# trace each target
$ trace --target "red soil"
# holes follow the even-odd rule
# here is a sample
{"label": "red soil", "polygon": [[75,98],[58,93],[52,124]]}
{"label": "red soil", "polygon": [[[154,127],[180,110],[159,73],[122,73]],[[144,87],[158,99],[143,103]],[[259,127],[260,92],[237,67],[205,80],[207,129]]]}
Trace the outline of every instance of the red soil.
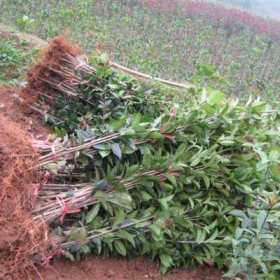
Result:
{"label": "red soil", "polygon": [[94,257],[90,257],[78,263],[72,263],[68,261],[64,261],[56,262],[52,267],[42,270],[42,278],[45,280],[91,280],[95,279],[102,280],[216,280],[221,279],[221,274],[216,269],[207,267],[200,267],[196,269],[187,269],[175,270],[164,276],[161,275],[157,266],[149,260],[141,258],[129,261],[121,259]]}
{"label": "red soil", "polygon": [[[37,179],[34,174],[28,170],[36,160],[36,153],[31,146],[30,138],[46,137],[48,133],[37,116],[20,104],[18,96],[14,88],[0,88],[0,187],[0,279],[33,279],[56,280],[89,280],[93,279],[104,280],[139,280],[152,279],[157,280],[161,279],[170,280],[216,280],[221,279],[221,273],[214,268],[204,266],[194,269],[187,269],[175,270],[164,276],[160,275],[158,266],[146,259],[129,260],[112,258],[90,257],[80,262],[73,263],[65,260],[55,260],[52,264],[33,272],[27,269],[33,266],[30,260],[34,260],[33,254],[46,255],[48,243],[46,228],[42,225],[35,224],[30,218],[29,212],[32,207],[32,182]],[[29,153],[30,157],[23,156]]]}
{"label": "red soil", "polygon": [[23,106],[21,100],[19,96],[19,92],[14,88],[8,87],[2,87],[0,90],[0,112],[1,116],[4,116],[11,121],[17,124],[21,128],[23,132],[32,137],[40,137],[48,135],[48,130],[46,127],[42,126],[42,122],[38,116],[32,110],[27,108]]}

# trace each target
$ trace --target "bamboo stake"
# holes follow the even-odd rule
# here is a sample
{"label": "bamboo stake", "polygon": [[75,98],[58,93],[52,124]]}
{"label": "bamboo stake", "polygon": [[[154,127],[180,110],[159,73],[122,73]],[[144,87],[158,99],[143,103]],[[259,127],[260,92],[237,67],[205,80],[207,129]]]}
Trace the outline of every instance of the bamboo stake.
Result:
{"label": "bamboo stake", "polygon": [[183,89],[188,89],[196,87],[193,84],[189,83],[180,83],[172,81],[159,78],[134,70],[121,65],[111,61],[108,62],[109,66],[110,66],[121,71],[129,74],[135,77],[142,79],[147,80],[151,80],[159,82],[165,84],[169,86],[175,87]]}

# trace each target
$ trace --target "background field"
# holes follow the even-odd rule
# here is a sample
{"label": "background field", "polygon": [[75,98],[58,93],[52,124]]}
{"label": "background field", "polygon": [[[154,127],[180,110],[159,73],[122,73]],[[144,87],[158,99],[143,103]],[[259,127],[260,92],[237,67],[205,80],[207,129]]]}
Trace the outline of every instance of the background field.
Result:
{"label": "background field", "polygon": [[137,1],[133,0],[123,1],[95,1],[91,0],[79,1],[35,1],[5,0],[0,2],[0,14],[2,21],[11,25],[23,31],[34,33],[45,39],[50,38],[67,31],[75,41],[80,43],[89,54],[97,47],[108,52],[116,61],[128,66],[160,77],[182,81],[194,81],[198,83],[212,85],[230,94],[244,96],[249,94],[260,95],[277,99],[280,82],[280,66],[279,61],[280,53],[278,33],[279,24],[275,22],[267,22],[260,18],[251,16],[241,11],[228,10],[207,4],[199,4],[188,1],[165,1],[161,0]]}
{"label": "background field", "polygon": [[234,6],[235,7],[246,9],[250,11],[261,15],[267,17],[278,19],[280,18],[280,2],[277,0],[212,0],[216,2]]}

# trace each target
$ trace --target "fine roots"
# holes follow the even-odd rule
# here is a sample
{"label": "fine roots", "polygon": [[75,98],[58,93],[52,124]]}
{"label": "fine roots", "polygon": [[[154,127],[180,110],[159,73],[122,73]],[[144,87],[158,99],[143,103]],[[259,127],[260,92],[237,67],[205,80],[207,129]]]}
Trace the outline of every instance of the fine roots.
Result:
{"label": "fine roots", "polygon": [[50,251],[50,243],[47,226],[42,222],[34,221],[31,216],[30,212],[36,199],[36,189],[34,183],[39,182],[38,176],[32,168],[36,162],[37,156],[26,135],[17,124],[10,121],[4,116],[0,115],[0,124],[1,128],[0,133],[0,237],[0,279],[30,279],[31,274],[37,271],[37,265],[44,263],[48,258]]}
{"label": "fine roots", "polygon": [[[65,60],[67,61],[69,57],[74,58],[80,54],[80,50],[78,46],[71,45],[67,39],[62,36],[58,36],[52,40],[46,48],[42,50],[40,55],[34,66],[29,70],[27,78],[27,86],[21,90],[21,96],[27,106],[31,105],[37,100],[39,95],[50,92],[50,88],[46,82],[46,81],[51,83],[52,81],[57,85],[61,84],[65,78],[63,73]],[[68,78],[71,79],[71,74],[70,72]],[[48,99],[48,102],[51,103],[51,99]]]}

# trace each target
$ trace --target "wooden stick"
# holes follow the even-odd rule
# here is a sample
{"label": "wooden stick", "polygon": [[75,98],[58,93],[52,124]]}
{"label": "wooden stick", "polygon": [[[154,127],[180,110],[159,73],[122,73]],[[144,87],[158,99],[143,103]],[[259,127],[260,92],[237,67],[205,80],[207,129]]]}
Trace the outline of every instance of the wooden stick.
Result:
{"label": "wooden stick", "polygon": [[108,63],[111,67],[122,71],[138,78],[146,80],[152,80],[171,86],[179,88],[188,89],[193,88],[196,86],[190,83],[180,83],[163,79],[155,77],[152,77],[152,76],[126,67],[111,61],[108,62]]}

